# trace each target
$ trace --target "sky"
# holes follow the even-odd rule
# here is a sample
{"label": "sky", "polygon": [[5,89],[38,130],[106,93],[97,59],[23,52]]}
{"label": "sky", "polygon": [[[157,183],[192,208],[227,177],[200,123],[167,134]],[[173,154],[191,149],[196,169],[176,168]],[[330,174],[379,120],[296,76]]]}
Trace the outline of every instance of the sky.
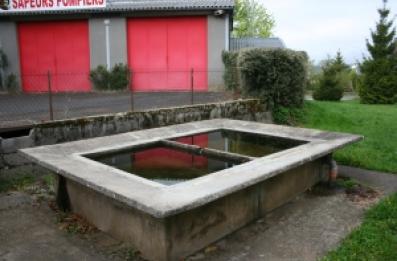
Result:
{"label": "sky", "polygon": [[[347,62],[352,64],[362,59],[363,55],[367,54],[365,39],[370,38],[370,29],[374,29],[379,17],[376,9],[383,6],[382,0],[259,0],[275,18],[276,24],[274,31],[274,36],[279,37],[283,40],[288,48],[299,50],[305,50],[309,55],[311,59],[318,62],[324,59],[329,55],[334,56],[339,49]],[[395,17],[397,13],[397,0],[389,0],[388,6],[391,10],[391,17]],[[395,24],[397,24],[397,18]]]}

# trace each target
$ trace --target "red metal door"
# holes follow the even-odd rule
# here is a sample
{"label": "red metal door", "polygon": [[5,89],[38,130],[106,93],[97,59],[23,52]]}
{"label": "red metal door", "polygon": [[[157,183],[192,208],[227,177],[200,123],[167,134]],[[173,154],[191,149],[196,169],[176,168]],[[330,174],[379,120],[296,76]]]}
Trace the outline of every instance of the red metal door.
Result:
{"label": "red metal door", "polygon": [[133,88],[137,91],[183,91],[190,90],[191,75],[189,71],[194,70],[194,91],[205,91],[208,89],[207,82],[207,21],[206,17],[173,17],[171,18],[136,18],[128,20],[128,59],[129,65],[133,71]]}
{"label": "red metal door", "polygon": [[80,21],[40,22],[19,23],[18,27],[20,56],[23,90],[26,92],[48,92],[48,81],[46,76],[49,70],[52,76],[52,90],[55,92],[83,92],[90,91],[89,73],[90,65],[88,31],[88,21]]}

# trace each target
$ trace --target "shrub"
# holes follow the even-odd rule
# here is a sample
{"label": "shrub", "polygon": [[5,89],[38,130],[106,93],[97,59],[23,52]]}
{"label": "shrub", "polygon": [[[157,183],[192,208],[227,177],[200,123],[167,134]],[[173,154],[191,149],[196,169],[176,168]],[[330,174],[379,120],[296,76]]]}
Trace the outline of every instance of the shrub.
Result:
{"label": "shrub", "polygon": [[238,66],[237,61],[238,63],[238,58],[239,52],[228,52],[224,51],[222,54],[222,59],[225,66],[225,69],[223,77],[226,89],[234,91],[237,91],[241,89],[240,86],[239,73]]}
{"label": "shrub", "polygon": [[110,73],[110,81],[109,85],[111,90],[124,90],[128,88],[130,80],[130,71],[127,65],[121,64],[116,64],[112,69]]}
{"label": "shrub", "polygon": [[90,72],[90,79],[95,89],[100,90],[124,90],[128,88],[130,79],[130,72],[128,66],[121,64],[116,64],[109,72],[106,67],[102,65],[100,65],[96,68]]}
{"label": "shrub", "polygon": [[285,107],[302,107],[304,99],[304,89],[307,82],[308,60],[306,53],[302,52],[298,52],[286,49],[265,49],[255,48],[241,51],[238,60],[238,65],[241,69],[242,87],[243,91],[249,95],[258,97],[264,100],[268,105],[270,109],[280,106]]}
{"label": "shrub", "polygon": [[7,91],[11,93],[15,93],[19,91],[20,89],[20,88],[17,77],[15,74],[11,74],[7,76],[5,80],[5,86]]}
{"label": "shrub", "polygon": [[98,90],[108,90],[109,88],[110,78],[110,74],[106,67],[102,65],[99,65],[99,66],[90,72],[90,79],[92,83],[94,88]]}
{"label": "shrub", "polygon": [[272,112],[272,115],[274,123],[278,124],[294,126],[298,125],[298,123],[301,123],[305,121],[305,111],[301,108],[290,108],[279,106],[275,108],[274,108]]}
{"label": "shrub", "polygon": [[322,69],[323,71],[321,79],[319,80],[319,84],[318,88],[314,90],[313,95],[314,100],[332,101],[340,101],[343,96],[344,89],[343,84],[344,78],[344,73],[341,73],[338,67],[339,66],[335,66],[334,60],[328,60],[325,64]]}

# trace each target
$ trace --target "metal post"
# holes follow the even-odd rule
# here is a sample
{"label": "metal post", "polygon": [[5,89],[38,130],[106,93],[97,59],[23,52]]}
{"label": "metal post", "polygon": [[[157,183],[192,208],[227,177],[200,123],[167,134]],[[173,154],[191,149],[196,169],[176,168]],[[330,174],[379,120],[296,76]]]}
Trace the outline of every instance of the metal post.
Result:
{"label": "metal post", "polygon": [[193,106],[194,102],[194,70],[192,67],[191,72],[191,76],[190,74],[191,78],[191,103]]}
{"label": "metal post", "polygon": [[131,111],[134,111],[134,100],[133,85],[133,72],[131,69],[129,72],[130,92],[130,97]]}
{"label": "metal post", "polygon": [[111,69],[110,58],[110,39],[110,21],[109,19],[105,19],[104,22],[105,27],[105,31],[106,49],[106,60],[107,70],[109,70]]}
{"label": "metal post", "polygon": [[48,80],[48,90],[49,106],[50,120],[52,121],[54,120],[53,113],[53,99],[52,95],[51,78],[51,74],[49,70],[48,72],[48,76],[47,74]]}

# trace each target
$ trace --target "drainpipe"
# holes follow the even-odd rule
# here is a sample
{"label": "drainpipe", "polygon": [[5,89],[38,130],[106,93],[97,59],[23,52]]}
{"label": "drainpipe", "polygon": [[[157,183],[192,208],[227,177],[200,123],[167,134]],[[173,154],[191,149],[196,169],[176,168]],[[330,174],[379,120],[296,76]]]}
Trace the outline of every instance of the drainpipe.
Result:
{"label": "drainpipe", "polygon": [[328,182],[331,183],[335,182],[338,176],[338,169],[337,164],[335,160],[333,160],[332,154],[331,154],[327,156],[326,155],[324,164],[327,166],[328,170]]}

